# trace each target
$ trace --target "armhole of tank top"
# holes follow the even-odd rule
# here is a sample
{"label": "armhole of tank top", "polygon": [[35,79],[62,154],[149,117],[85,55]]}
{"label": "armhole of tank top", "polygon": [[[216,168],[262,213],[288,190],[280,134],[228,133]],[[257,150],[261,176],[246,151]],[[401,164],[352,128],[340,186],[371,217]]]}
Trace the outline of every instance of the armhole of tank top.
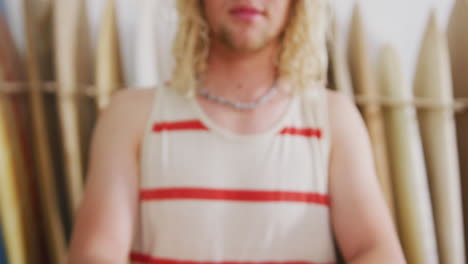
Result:
{"label": "armhole of tank top", "polygon": [[322,161],[325,163],[322,168],[322,174],[324,178],[324,184],[323,188],[328,194],[329,186],[329,173],[331,149],[331,135],[329,118],[328,109],[328,101],[327,88],[324,86],[317,86],[315,91],[305,92],[307,93],[305,102],[306,106],[306,116],[309,120],[306,122],[312,122],[313,125],[320,128],[322,131],[322,139],[319,143],[320,152],[324,154]]}
{"label": "armhole of tank top", "polygon": [[331,153],[333,141],[332,137],[331,128],[330,124],[331,124],[330,120],[329,109],[328,92],[327,89],[329,88],[324,87],[323,90],[323,98],[324,98],[322,107],[323,109],[323,123],[325,138],[324,146],[325,148],[326,162],[326,166],[324,169],[326,174],[327,180],[327,185],[326,187],[328,192],[329,189],[330,177]]}
{"label": "armhole of tank top", "polygon": [[323,85],[320,89],[320,97],[321,99],[319,105],[320,105],[320,109],[317,113],[320,125],[323,131],[323,135],[322,148],[324,148],[323,152],[325,156],[324,158],[325,164],[323,171],[325,179],[325,185],[324,187],[328,194],[330,180],[329,175],[331,148],[332,141],[331,139],[331,135],[328,106],[328,95],[327,88]]}
{"label": "armhole of tank top", "polygon": [[[152,103],[151,107],[150,112],[146,121],[145,128],[141,141],[140,146],[140,171],[139,175],[141,176],[146,164],[147,154],[146,155],[147,149],[147,145],[148,138],[151,132],[151,128],[155,120],[158,111],[162,108],[161,103],[163,100],[159,99],[163,96],[163,87],[157,86],[155,89],[153,97],[151,101]],[[141,186],[141,179],[139,179]]]}

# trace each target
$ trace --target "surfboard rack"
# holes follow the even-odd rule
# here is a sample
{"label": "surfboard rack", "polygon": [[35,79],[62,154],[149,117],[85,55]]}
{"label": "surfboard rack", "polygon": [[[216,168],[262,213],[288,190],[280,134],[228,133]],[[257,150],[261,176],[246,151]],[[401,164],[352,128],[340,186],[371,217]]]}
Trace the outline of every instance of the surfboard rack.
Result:
{"label": "surfboard rack", "polygon": [[[79,96],[94,97],[98,97],[94,86],[86,85],[80,85],[81,89],[77,92],[57,92],[56,85],[58,84],[55,82],[44,82],[46,83],[41,83],[41,87],[44,92],[51,93],[60,93],[60,95],[65,97],[69,96],[72,97]],[[20,82],[7,82],[2,84],[0,87],[0,92],[11,93],[22,93],[27,92],[28,83]]]}
{"label": "surfboard rack", "polygon": [[[429,110],[452,110],[458,114],[468,111],[468,98],[458,98],[452,101],[448,101],[446,102],[424,98],[415,98],[407,100],[403,100],[384,97],[378,97],[355,95],[354,99],[357,105],[379,105],[385,107],[403,107],[412,106],[418,109]],[[9,93],[22,93],[27,91],[28,84],[23,82],[5,82],[0,85],[0,92]],[[82,89],[77,92],[63,93],[62,91],[59,96],[66,97],[74,97],[78,96],[93,97],[97,97],[95,86],[89,85],[81,85]],[[57,93],[56,82],[47,82],[42,85],[43,91],[49,93]]]}
{"label": "surfboard rack", "polygon": [[418,109],[427,110],[452,110],[456,113],[464,112],[468,110],[468,98],[458,98],[452,101],[443,102],[443,101],[424,98],[415,98],[407,100],[396,99],[384,97],[374,97],[357,95],[353,98],[358,105],[367,105],[374,104],[379,105],[385,107],[401,107],[412,106]]}

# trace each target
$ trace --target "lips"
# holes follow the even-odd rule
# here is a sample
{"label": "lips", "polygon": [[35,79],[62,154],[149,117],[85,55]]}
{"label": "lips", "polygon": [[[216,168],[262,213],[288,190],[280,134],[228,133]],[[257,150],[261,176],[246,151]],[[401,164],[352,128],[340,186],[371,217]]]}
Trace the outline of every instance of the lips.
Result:
{"label": "lips", "polygon": [[237,18],[241,20],[245,20],[250,21],[256,18],[264,15],[264,12],[251,6],[236,6],[230,10],[230,14]]}

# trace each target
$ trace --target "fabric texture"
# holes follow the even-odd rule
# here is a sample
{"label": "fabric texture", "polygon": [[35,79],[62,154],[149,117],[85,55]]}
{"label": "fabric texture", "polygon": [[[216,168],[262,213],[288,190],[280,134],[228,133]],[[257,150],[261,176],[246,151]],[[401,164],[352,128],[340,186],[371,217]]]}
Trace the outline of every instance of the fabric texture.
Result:
{"label": "fabric texture", "polygon": [[328,164],[330,144],[327,121],[325,89],[317,88],[304,95],[294,97],[280,120],[266,132],[252,135],[239,135],[218,126],[205,114],[195,98],[185,97],[168,88],[161,88],[156,91],[153,107],[142,146],[140,184],[140,201],[138,225],[130,258],[133,263],[191,264],[212,263],[270,263],[316,264],[335,263],[335,251],[329,213],[330,200],[328,194]]}

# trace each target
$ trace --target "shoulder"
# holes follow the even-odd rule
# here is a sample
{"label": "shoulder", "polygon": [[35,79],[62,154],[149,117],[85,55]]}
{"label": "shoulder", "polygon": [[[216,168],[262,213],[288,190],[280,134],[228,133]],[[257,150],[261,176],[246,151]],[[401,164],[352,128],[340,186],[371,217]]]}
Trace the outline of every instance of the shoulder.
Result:
{"label": "shoulder", "polygon": [[346,95],[335,91],[327,90],[327,98],[329,122],[332,140],[332,143],[336,142],[340,143],[344,141],[349,141],[350,138],[363,138],[367,137],[367,131],[361,115],[353,99]]}
{"label": "shoulder", "polygon": [[154,88],[152,89],[124,89],[120,90],[113,94],[110,104],[106,107],[102,113],[103,117],[111,118],[117,116],[118,116],[120,120],[131,121],[126,119],[137,118],[144,114],[149,112],[152,106],[154,97],[155,97],[156,89]]}
{"label": "shoulder", "polygon": [[356,105],[350,96],[344,94],[336,91],[327,90],[326,95],[329,113],[332,118],[344,118],[343,115],[346,117],[354,115],[359,112]]}
{"label": "shoulder", "polygon": [[114,93],[109,104],[99,115],[96,130],[102,130],[108,133],[119,134],[123,137],[135,140],[137,143],[143,134],[147,121],[150,115],[154,99],[156,95],[156,88],[151,89],[123,89]]}
{"label": "shoulder", "polygon": [[106,110],[119,108],[142,104],[151,104],[155,94],[157,88],[147,89],[137,89],[129,88],[127,89],[122,89],[118,91],[112,95],[111,102]]}

